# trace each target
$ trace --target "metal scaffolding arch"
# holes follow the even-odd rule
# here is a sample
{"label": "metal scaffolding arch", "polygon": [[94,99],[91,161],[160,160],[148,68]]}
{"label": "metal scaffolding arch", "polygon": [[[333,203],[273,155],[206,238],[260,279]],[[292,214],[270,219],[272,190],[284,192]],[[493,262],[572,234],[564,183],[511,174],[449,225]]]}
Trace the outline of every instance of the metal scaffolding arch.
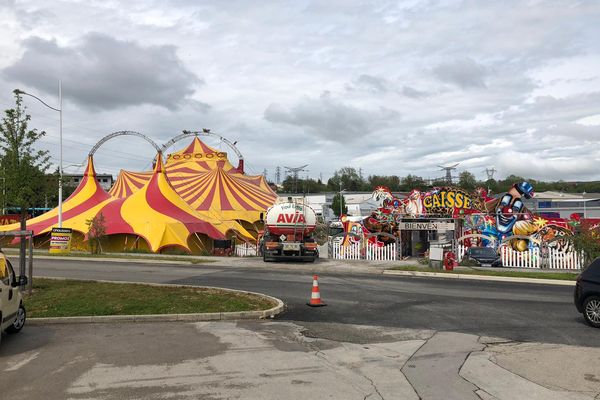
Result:
{"label": "metal scaffolding arch", "polygon": [[117,137],[124,136],[136,136],[141,138],[145,140],[153,146],[158,153],[162,153],[161,148],[151,139],[147,136],[138,132],[132,131],[118,131],[105,136],[96,143],[90,151],[88,156],[92,157],[97,150],[101,146],[108,141]]}

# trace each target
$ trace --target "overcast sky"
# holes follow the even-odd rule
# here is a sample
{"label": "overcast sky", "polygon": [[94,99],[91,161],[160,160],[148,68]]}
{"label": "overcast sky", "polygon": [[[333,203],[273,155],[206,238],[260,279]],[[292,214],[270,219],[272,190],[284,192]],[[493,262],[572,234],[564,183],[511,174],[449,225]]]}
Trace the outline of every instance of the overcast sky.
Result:
{"label": "overcast sky", "polygon": [[[600,180],[600,2],[596,1],[332,1],[103,1],[0,1],[0,109],[13,107],[12,89],[21,88],[57,106],[58,79],[63,79],[65,165],[81,163],[95,142],[114,131],[133,130],[147,135],[160,144],[183,131],[208,128],[234,142],[243,154],[250,174],[266,171],[273,180],[276,166],[308,165],[308,175],[326,179],[342,166],[362,168],[364,174],[441,176],[438,166],[459,163],[458,172],[467,170],[484,179],[484,168],[496,167],[498,179],[512,173],[545,180]],[[110,141],[95,154],[97,171],[116,174],[120,169],[147,170],[154,148],[137,138]],[[34,127],[48,131],[40,146],[50,149],[54,162],[59,162],[58,114],[26,98]],[[227,151],[226,146],[207,138],[206,143]],[[78,172],[77,167],[66,167],[66,172]]]}

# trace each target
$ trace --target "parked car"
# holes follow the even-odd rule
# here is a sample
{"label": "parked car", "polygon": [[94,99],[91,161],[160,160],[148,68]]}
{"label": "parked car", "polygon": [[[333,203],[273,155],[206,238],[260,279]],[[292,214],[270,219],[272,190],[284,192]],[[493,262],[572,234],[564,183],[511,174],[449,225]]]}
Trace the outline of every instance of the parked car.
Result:
{"label": "parked car", "polygon": [[574,292],[574,302],[578,311],[583,314],[585,321],[593,327],[600,328],[600,258],[597,258],[588,266],[578,276]]}
{"label": "parked car", "polygon": [[464,258],[471,260],[473,260],[482,266],[489,265],[493,267],[502,267],[502,263],[501,258],[496,252],[494,248],[486,247],[471,247],[468,248]]}
{"label": "parked car", "polygon": [[6,257],[4,253],[0,251],[0,339],[1,333],[5,330],[10,333],[15,333],[20,331],[24,326],[26,318],[26,312],[23,305],[21,292],[18,286],[25,285],[27,281],[27,277],[16,277],[14,270],[10,262]]}

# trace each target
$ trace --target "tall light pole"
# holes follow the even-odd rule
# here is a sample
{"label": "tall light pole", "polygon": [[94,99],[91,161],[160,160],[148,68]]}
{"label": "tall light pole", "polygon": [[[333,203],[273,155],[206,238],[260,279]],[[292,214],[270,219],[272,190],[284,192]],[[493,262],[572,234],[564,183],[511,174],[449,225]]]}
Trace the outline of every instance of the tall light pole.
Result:
{"label": "tall light pole", "polygon": [[582,196],[584,211],[584,219],[586,219],[587,218],[586,205],[585,197],[586,193],[587,192],[583,191]]}
{"label": "tall light pole", "polygon": [[44,105],[49,108],[55,111],[59,112],[59,136],[60,158],[59,168],[58,191],[58,227],[61,228],[62,226],[62,199],[63,189],[62,185],[63,181],[63,165],[62,126],[62,87],[61,80],[58,81],[59,99],[59,108],[55,108],[49,105],[41,99],[34,95],[21,90],[17,89],[17,93],[35,98]]}
{"label": "tall light pole", "polygon": [[343,213],[343,200],[342,193],[346,191],[345,189],[342,189],[342,183],[340,178],[339,189],[339,196],[340,208],[340,212],[339,216],[340,220]]}

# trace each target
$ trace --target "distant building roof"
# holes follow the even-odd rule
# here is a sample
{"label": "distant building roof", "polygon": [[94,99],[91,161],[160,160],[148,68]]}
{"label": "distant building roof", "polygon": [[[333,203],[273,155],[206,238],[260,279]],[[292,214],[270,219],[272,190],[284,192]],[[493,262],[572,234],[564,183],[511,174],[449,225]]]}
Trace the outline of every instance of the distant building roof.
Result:
{"label": "distant building roof", "polygon": [[551,191],[546,191],[544,192],[535,192],[534,199],[547,199],[551,200],[572,199],[582,199],[582,195],[580,194],[566,193]]}

